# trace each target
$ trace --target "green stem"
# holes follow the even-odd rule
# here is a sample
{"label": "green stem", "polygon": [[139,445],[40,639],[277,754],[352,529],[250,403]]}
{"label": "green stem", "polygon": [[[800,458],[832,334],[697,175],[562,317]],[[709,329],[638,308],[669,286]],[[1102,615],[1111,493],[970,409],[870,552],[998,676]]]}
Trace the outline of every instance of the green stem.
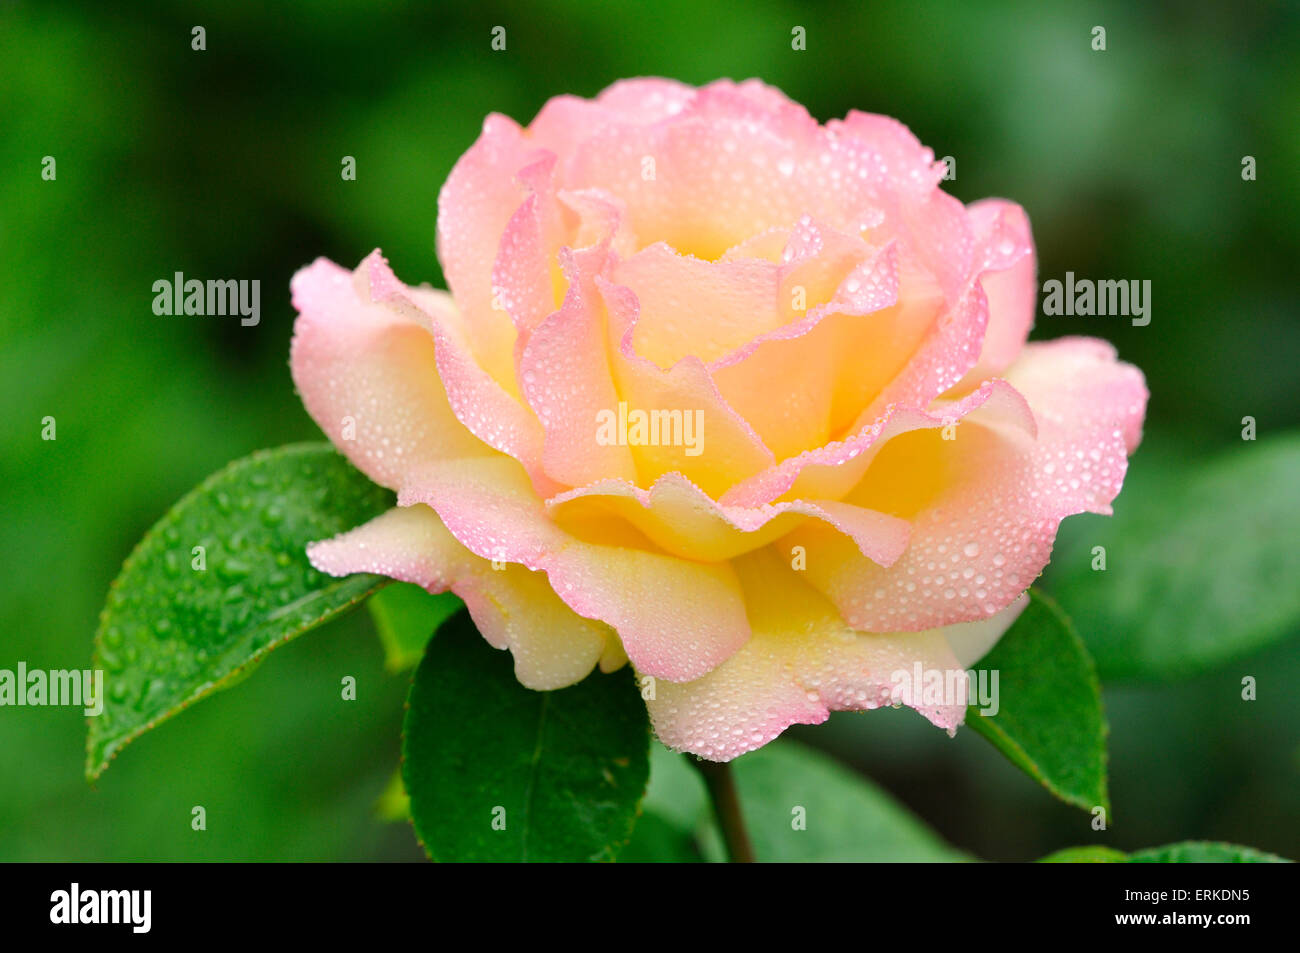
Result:
{"label": "green stem", "polygon": [[700,773],[704,780],[720,826],[730,861],[736,863],[754,863],[755,859],[751,843],[745,825],[742,809],[729,764],[698,759],[694,755],[686,754],[686,758]]}

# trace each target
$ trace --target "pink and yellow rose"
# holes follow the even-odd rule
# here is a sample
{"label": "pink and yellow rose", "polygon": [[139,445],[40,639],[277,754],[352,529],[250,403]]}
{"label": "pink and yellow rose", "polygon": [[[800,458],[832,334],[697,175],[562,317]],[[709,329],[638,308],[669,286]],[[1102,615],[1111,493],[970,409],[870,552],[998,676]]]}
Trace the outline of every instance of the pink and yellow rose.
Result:
{"label": "pink and yellow rose", "polygon": [[[1024,591],[1048,561],[1059,521],[1081,511],[1108,513],[1140,434],[1147,394],[1142,376],[1102,341],[1078,337],[1026,344],[1036,308],[1035,254],[1026,214],[1017,204],[993,199],[965,206],[938,188],[944,167],[895,119],[855,112],[823,126],[776,90],[755,81],[691,87],[657,79],[619,82],[592,100],[553,98],[527,128],[494,114],[444,184],[438,207],[438,251],[451,293],[401,284],[376,250],[352,273],[322,258],[294,277],[293,374],[307,409],[334,442],[371,479],[398,492],[397,508],[308,552],[325,573],[374,572],[461,596],[487,641],[511,652],[522,685],[549,691],[630,662],[644,680],[655,731],[668,746],[723,761],[766,743],[791,725],[890,703],[895,671],[965,669],[985,654],[1024,606]],[[963,704],[911,702],[939,727],[961,723]]]}

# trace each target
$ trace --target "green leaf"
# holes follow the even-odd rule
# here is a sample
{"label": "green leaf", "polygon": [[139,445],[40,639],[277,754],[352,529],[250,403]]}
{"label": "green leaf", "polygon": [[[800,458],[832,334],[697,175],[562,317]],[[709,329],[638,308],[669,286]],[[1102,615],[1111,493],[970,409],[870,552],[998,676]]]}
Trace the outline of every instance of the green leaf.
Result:
{"label": "green leaf", "polygon": [[[1159,456],[1149,466],[1138,455],[1113,519],[1077,518],[1083,522],[1070,528],[1053,560],[1048,583],[1085,637],[1103,677],[1176,678],[1212,669],[1231,659],[1253,652],[1300,630],[1300,545],[1300,506],[1296,506],[1296,488],[1300,483],[1300,434],[1292,434],[1247,444],[1207,464],[1159,466]],[[1105,547],[1106,570],[1093,570],[1093,548]]]}
{"label": "green leaf", "polygon": [[689,764],[687,756],[669,749],[656,739],[652,739],[650,756],[651,776],[643,802],[644,810],[657,814],[680,829],[693,833],[712,822],[712,811],[707,790],[699,773]]}
{"label": "green leaf", "polygon": [[631,840],[619,855],[619,863],[699,863],[702,859],[699,848],[692,834],[656,812],[645,810],[637,820]]}
{"label": "green leaf", "polygon": [[1012,762],[1062,800],[1087,810],[1099,806],[1109,810],[1106,765],[1106,725],[1102,709],[1099,685],[1091,659],[1070,622],[1056,604],[1037,591],[1031,591],[1029,605],[977,668],[998,675],[997,714],[985,716],[976,705],[968,709],[965,723],[988,740]]}
{"label": "green leaf", "polygon": [[[742,808],[757,860],[765,862],[952,862],[972,859],[947,844],[908,810],[875,785],[821,753],[789,740],[779,740],[731,762]],[[715,835],[706,842],[706,855],[718,861],[723,851]]]}
{"label": "green leaf", "polygon": [[1188,841],[1127,853],[1103,846],[1066,848],[1040,859],[1040,863],[1076,863],[1085,862],[1124,863],[1290,863],[1284,858],[1251,848],[1224,843]]}
{"label": "green leaf", "polygon": [[1090,846],[1066,848],[1055,852],[1042,858],[1037,862],[1044,863],[1125,863],[1129,862],[1129,856],[1121,851],[1102,846]]}
{"label": "green leaf", "polygon": [[95,779],[126,743],[213,691],[234,684],[280,644],[357,604],[388,581],[373,574],[334,579],[316,571],[306,559],[305,544],[349,529],[389,508],[392,495],[369,481],[326,444],[303,444],[259,452],[229,465],[188,494],[150,530],[128,558],[110,591],[95,640],[94,667],[106,673],[104,712],[89,719],[86,777]]}
{"label": "green leaf", "polygon": [[580,861],[613,859],[629,839],[648,777],[649,722],[629,667],[609,675],[597,671],[575,686],[551,692],[533,692],[517,683],[510,655],[489,646],[475,629],[467,613],[461,612],[441,626],[414,675],[403,732],[403,774],[416,833],[431,859],[442,861]]}
{"label": "green leaf", "polygon": [[[848,770],[828,756],[784,738],[731,762],[747,826],[758,861],[966,861],[972,858],[947,845],[921,821],[868,780]],[[645,810],[625,859],[649,860],[661,856],[684,860],[725,861],[725,851],[703,780],[685,755],[668,750],[656,741],[651,752],[651,779],[643,804]]]}
{"label": "green leaf", "polygon": [[702,862],[701,843],[721,836],[710,830],[714,821],[703,780],[682,754],[671,751],[652,737],[650,755],[650,778],[641,806],[643,815],[637,820],[631,841],[619,857],[620,862]]}
{"label": "green leaf", "polygon": [[1219,842],[1186,841],[1158,847],[1145,849],[1129,854],[1129,862],[1146,863],[1290,863],[1287,859],[1252,848]]}
{"label": "green leaf", "polygon": [[439,626],[462,607],[462,602],[452,593],[431,594],[418,585],[398,582],[386,587],[369,599],[367,603],[385,652],[386,666],[389,671],[395,672],[415,667],[423,656],[427,643]]}

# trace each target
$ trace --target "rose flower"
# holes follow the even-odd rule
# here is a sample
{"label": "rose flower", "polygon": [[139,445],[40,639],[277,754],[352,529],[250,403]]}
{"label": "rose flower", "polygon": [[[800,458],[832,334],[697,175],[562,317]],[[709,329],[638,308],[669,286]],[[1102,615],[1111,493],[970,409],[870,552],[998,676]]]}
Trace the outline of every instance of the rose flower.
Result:
{"label": "rose flower", "polygon": [[[551,691],[630,662],[641,681],[656,733],[667,746],[723,761],[765,744],[789,726],[891,703],[898,670],[963,670],[978,660],[1016,618],[1067,514],[1109,511],[1139,438],[1147,394],[1142,375],[1095,338],[1026,344],[1036,308],[1036,261],[1026,213],[1002,199],[964,205],[938,188],[945,167],[895,119],[855,112],[823,126],[776,90],[755,81],[694,88],[662,79],[618,82],[594,99],[552,98],[527,128],[496,114],[452,171],[438,202],[438,252],[451,293],[401,284],[376,250],[352,273],[322,258],[294,277],[293,377],[311,416],[361,471],[398,494],[395,509],[308,552],[325,573],[373,572],[461,596],[487,642],[510,651],[520,683]],[[961,700],[908,702],[949,731],[964,719]]]}

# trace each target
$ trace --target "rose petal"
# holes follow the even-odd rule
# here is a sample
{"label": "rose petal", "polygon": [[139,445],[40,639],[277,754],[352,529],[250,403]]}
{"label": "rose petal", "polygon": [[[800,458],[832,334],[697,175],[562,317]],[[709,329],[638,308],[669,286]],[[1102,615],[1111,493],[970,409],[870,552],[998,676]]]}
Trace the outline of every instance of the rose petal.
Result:
{"label": "rose petal", "polygon": [[779,327],[788,317],[778,306],[780,267],[757,259],[710,262],[679,254],[663,242],[658,242],[613,265],[611,281],[629,289],[638,299],[638,315],[631,342],[636,352],[664,369],[689,356],[710,362],[761,334]]}
{"label": "rose petal", "polygon": [[[897,254],[892,244],[872,253],[867,245],[855,239],[854,254],[839,253],[831,297],[796,319],[758,337],[710,366],[720,392],[745,420],[753,426],[780,461],[823,445],[859,414],[869,398],[896,375],[937,310],[936,299],[914,295],[905,305],[900,302]],[[826,259],[819,250],[782,270],[782,300],[789,303],[793,292],[806,292],[814,280],[807,271]]]}
{"label": "rose petal", "polygon": [[724,505],[755,506],[774,501],[781,497],[824,500],[841,498],[858,484],[880,448],[890,439],[913,430],[940,428],[960,420],[992,399],[996,399],[998,419],[1013,418],[1016,426],[1031,434],[1034,429],[1034,419],[1025,401],[1006,382],[992,381],[958,401],[936,405],[931,412],[893,404],[878,418],[842,441],[835,441],[787,460],[737,484],[720,499]]}
{"label": "rose petal", "polygon": [[477,628],[491,645],[511,651],[517,679],[527,688],[542,690],[562,688],[582,680],[599,662],[605,671],[618,667],[617,638],[608,627],[576,615],[552,591],[544,576],[514,564],[496,568],[458,543],[429,506],[398,507],[349,532],[307,546],[314,567],[335,577],[365,571],[416,584],[433,593],[451,590],[464,600]]}
{"label": "rose petal", "polygon": [[771,126],[748,119],[685,114],[671,122],[642,126],[610,126],[595,133],[573,154],[565,168],[565,185],[570,188],[598,188],[618,196],[626,203],[631,229],[644,245],[663,240],[679,252],[710,261],[718,259],[731,247],[765,229],[789,224],[806,212],[821,213],[828,201],[812,202],[812,196],[826,191],[812,188],[809,176],[801,181],[794,173],[803,157],[800,147]]}
{"label": "rose petal", "polygon": [[905,521],[843,503],[792,501],[752,508],[722,506],[680,474],[670,473],[658,479],[648,491],[623,481],[603,481],[555,496],[546,502],[551,518],[562,524],[569,519],[595,520],[615,515],[634,526],[657,546],[684,558],[711,562],[728,559],[768,544],[810,518],[823,521],[851,539],[861,553],[885,566],[895,561],[907,545],[908,527]]}
{"label": "rose petal", "polygon": [[1008,607],[985,619],[945,626],[942,630],[959,665],[968,670],[986,656],[1019,616],[1030,600],[1027,592],[1011,603]]}
{"label": "rose petal", "polygon": [[358,267],[355,281],[367,284],[369,300],[405,314],[423,326],[429,327],[436,344],[435,355],[438,372],[452,410],[463,425],[488,446],[515,457],[526,467],[540,495],[551,495],[560,488],[541,471],[543,431],[540,423],[531,411],[503,389],[474,359],[463,322],[450,295],[431,288],[408,288],[397,279],[380,253],[376,250]]}
{"label": "rose petal", "polygon": [[[753,638],[731,658],[702,678],[682,684],[657,682],[648,705],[656,734],[669,747],[723,762],[766,744],[793,724],[820,724],[832,710],[864,710],[891,704],[898,674],[915,670],[951,672],[964,686],[965,670],[948,643],[964,639],[943,629],[907,634],[871,634],[849,630],[832,605],[767,549],[736,560],[753,629]],[[964,719],[965,707],[959,699],[930,705],[918,697],[915,707],[940,728],[952,730]],[[983,638],[996,628],[1006,629],[1019,608],[984,624]]]}
{"label": "rose petal", "polygon": [[977,246],[979,281],[988,302],[988,321],[978,363],[956,389],[965,389],[1003,372],[1020,352],[1034,323],[1037,294],[1037,262],[1028,218],[1021,206],[1002,200],[992,199],[974,203],[966,209]]}
{"label": "rose petal", "polygon": [[[631,448],[622,444],[597,441],[597,426],[600,413],[616,411],[620,400],[606,353],[607,330],[603,305],[590,282],[571,281],[562,308],[542,321],[529,336],[518,361],[524,396],[544,427],[542,462],[545,472],[556,481],[576,487],[609,477],[636,480],[637,471]],[[595,262],[604,260],[605,252],[598,248],[565,255],[566,266],[574,272],[599,266]]]}
{"label": "rose petal", "polygon": [[435,510],[453,536],[470,551],[486,559],[522,564],[529,569],[545,571],[556,594],[577,614],[605,622],[616,629],[629,658],[639,671],[675,681],[696,678],[734,653],[750,636],[740,591],[731,564],[688,561],[656,551],[637,532],[606,519],[589,526],[561,528],[550,520],[518,463],[505,456],[466,459],[433,465],[414,477],[398,496],[399,506],[425,502]]}
{"label": "rose petal", "polygon": [[794,531],[789,540],[808,547],[808,579],[831,598],[852,626],[875,631],[912,631],[983,618],[1007,606],[1029,585],[1047,563],[1060,520],[1079,511],[1107,513],[1124,479],[1128,454],[1136,445],[1147,394],[1139,371],[1116,361],[1112,347],[1092,339],[1066,339],[1027,347],[1001,387],[1015,386],[1031,408],[1037,425],[1037,439],[1005,421],[1014,412],[1005,400],[980,406],[963,419],[949,441],[936,429],[919,429],[891,438],[876,455],[862,481],[844,501],[911,520],[912,536],[906,553],[887,570],[845,547],[839,534],[825,534],[813,523]]}
{"label": "rose petal", "polygon": [[331,440],[366,476],[387,487],[397,489],[411,467],[454,456],[489,452],[454,415],[438,375],[434,337],[423,315],[388,306],[372,299],[364,267],[355,275],[322,258],[295,274],[292,284],[293,303],[299,313],[291,346],[291,371],[308,412]]}
{"label": "rose petal", "polygon": [[543,156],[528,142],[516,122],[494,113],[485,120],[481,136],[454,166],[438,197],[437,246],[446,280],[466,319],[466,326],[477,361],[508,391],[514,387],[513,344],[516,331],[492,284],[492,271],[506,226],[530,192],[516,175]]}
{"label": "rose petal", "polygon": [[[770,467],[775,458],[752,427],[724,400],[703,361],[690,356],[665,370],[635,352],[631,341],[638,318],[638,302],[630,291],[595,275],[594,280],[607,314],[613,376],[618,395],[630,412],[681,411],[682,429],[657,443],[638,444],[631,446],[639,483],[647,485],[667,472],[680,472],[716,499],[736,482]],[[686,432],[687,414],[694,429],[689,436]],[[619,405],[610,405],[607,409],[621,416]],[[579,281],[593,280],[587,273]],[[629,430],[628,443],[634,442]]]}

